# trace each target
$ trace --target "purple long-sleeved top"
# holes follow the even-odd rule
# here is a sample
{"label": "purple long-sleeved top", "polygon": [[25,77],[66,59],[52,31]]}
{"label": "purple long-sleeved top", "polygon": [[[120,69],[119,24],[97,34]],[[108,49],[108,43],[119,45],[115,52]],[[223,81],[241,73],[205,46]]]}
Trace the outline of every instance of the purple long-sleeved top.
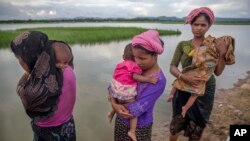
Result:
{"label": "purple long-sleeved top", "polygon": [[[136,100],[135,102],[127,104],[127,109],[128,107],[129,112],[138,118],[137,125],[137,127],[145,127],[153,123],[153,110],[156,102],[159,97],[163,94],[165,87],[166,83],[166,79],[162,71],[161,72],[154,75],[158,78],[158,82],[156,84],[146,83],[138,83],[137,88],[138,96],[137,94]],[[123,117],[118,116],[123,122],[129,126],[129,119],[121,118]]]}

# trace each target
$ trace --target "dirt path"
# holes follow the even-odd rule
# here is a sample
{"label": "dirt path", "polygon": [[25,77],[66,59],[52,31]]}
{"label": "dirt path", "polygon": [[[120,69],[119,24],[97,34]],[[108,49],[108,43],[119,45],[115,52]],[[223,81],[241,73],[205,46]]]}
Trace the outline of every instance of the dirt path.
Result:
{"label": "dirt path", "polygon": [[[250,125],[250,72],[249,70],[248,75],[245,79],[239,79],[239,81],[235,84],[233,88],[227,89],[220,89],[216,94],[212,114],[210,118],[210,122],[208,123],[203,135],[202,140],[203,141],[226,141],[227,137],[229,134],[229,126],[232,124],[246,124]],[[155,130],[153,130],[152,141],[168,141],[169,129],[169,123],[164,123],[159,127],[155,127]],[[179,141],[187,141],[186,137],[180,136]]]}

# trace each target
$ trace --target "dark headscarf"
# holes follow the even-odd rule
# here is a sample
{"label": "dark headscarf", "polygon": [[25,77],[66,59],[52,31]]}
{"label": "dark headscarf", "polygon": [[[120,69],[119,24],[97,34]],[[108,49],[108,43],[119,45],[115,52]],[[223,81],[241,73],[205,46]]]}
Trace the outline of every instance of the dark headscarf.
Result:
{"label": "dark headscarf", "polygon": [[59,101],[59,97],[61,93],[62,85],[63,78],[61,70],[55,67],[55,59],[52,47],[50,47],[47,35],[41,32],[35,31],[30,31],[28,32],[24,32],[17,36],[11,43],[11,48],[15,55],[23,59],[23,60],[28,66],[31,71],[29,77],[26,82],[22,83],[17,86],[17,91],[21,99],[27,113],[29,117],[30,117],[36,121],[40,119],[45,119],[50,117],[54,112],[57,108],[57,104]]}

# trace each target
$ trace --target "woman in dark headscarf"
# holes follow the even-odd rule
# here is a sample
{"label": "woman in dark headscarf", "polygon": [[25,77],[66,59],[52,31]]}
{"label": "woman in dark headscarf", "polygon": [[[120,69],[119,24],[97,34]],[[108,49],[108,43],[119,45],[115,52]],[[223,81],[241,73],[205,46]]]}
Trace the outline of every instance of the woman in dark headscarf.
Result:
{"label": "woman in dark headscarf", "polygon": [[[170,141],[176,141],[178,137],[178,133],[184,129],[184,136],[189,137],[189,140],[200,140],[201,136],[206,125],[208,121],[212,110],[215,90],[215,78],[213,74],[206,83],[206,87],[204,96],[198,97],[194,104],[190,108],[187,112],[185,118],[181,116],[182,108],[188,100],[191,94],[177,89],[173,98],[173,115],[172,120],[170,126]],[[170,71],[175,77],[195,87],[202,79],[194,76],[182,74],[178,67],[179,63],[181,63],[183,69],[184,68],[192,64],[192,56],[188,55],[192,49],[199,48],[202,44],[205,38],[205,35],[214,21],[214,14],[209,8],[205,7],[201,7],[191,11],[186,20],[186,24],[191,24],[192,31],[193,35],[192,39],[187,41],[183,41],[179,43],[175,51],[173,58],[171,62]],[[227,50],[227,46],[222,42],[217,44],[221,47],[219,47],[219,58],[218,63],[214,72],[216,75],[220,75],[223,71],[225,66],[225,55]]]}
{"label": "woman in dark headscarf", "polygon": [[[30,31],[28,32],[24,32],[15,38],[11,43],[11,49],[19,61],[25,72],[19,82],[17,87],[17,91],[21,99],[27,114],[32,120],[32,128],[34,132],[34,140],[38,141],[43,140],[47,140],[51,141],[58,140],[76,140],[74,122],[72,114],[73,109],[75,101],[76,89],[75,79],[75,75],[71,67],[68,67],[62,71],[61,69],[56,68],[55,63],[55,58],[53,48],[51,47],[52,43],[48,39],[47,35],[41,32],[35,31]],[[67,85],[67,87],[63,86]]]}

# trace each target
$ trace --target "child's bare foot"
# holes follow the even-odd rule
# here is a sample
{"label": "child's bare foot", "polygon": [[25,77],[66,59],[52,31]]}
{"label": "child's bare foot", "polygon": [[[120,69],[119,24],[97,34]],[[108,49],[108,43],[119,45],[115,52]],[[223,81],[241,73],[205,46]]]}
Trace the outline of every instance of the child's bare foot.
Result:
{"label": "child's bare foot", "polygon": [[184,106],[182,108],[182,112],[181,113],[183,118],[184,118],[188,109]]}
{"label": "child's bare foot", "polygon": [[133,141],[137,141],[135,132],[130,131],[129,130],[128,135],[132,140]]}
{"label": "child's bare foot", "polygon": [[167,101],[167,102],[171,102],[173,98],[173,95],[171,93],[169,96],[168,94]]}

